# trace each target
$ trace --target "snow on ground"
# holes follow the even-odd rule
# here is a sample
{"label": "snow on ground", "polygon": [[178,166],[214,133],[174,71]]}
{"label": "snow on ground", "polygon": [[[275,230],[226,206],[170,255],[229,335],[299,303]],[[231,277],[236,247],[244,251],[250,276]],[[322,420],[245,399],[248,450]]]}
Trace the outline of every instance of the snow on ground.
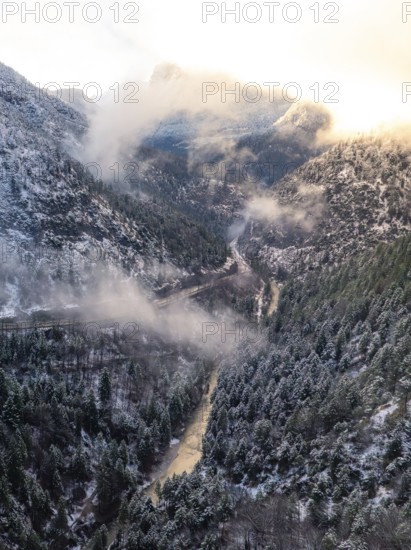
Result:
{"label": "snow on ground", "polygon": [[379,407],[376,412],[371,418],[371,423],[376,427],[381,427],[385,421],[386,417],[392,414],[398,407],[398,403],[394,403],[391,401],[386,404]]}
{"label": "snow on ground", "polygon": [[390,490],[382,486],[380,486],[377,493],[376,497],[373,500],[375,504],[378,504],[383,500],[387,498],[391,499],[393,495],[392,490]]}

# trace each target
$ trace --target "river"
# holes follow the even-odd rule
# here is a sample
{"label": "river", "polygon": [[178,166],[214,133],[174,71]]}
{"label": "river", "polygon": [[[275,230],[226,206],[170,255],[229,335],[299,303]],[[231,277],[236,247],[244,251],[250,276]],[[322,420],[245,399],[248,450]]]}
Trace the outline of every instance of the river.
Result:
{"label": "river", "polygon": [[[175,440],[166,453],[163,460],[152,472],[150,477],[152,481],[150,485],[145,489],[145,493],[152,498],[153,502],[157,502],[157,496],[155,490],[157,483],[163,484],[165,480],[175,474],[190,473],[194,468],[197,463],[202,457],[202,439],[206,431],[208,421],[211,411],[211,405],[210,398],[216,386],[218,377],[218,367],[215,367],[210,376],[208,391],[204,393],[201,401],[188,424],[180,441]],[[252,270],[238,249],[237,239],[234,239],[230,244],[234,260],[238,263],[240,273],[244,274]],[[270,284],[271,298],[268,310],[269,316],[277,309],[279,294],[279,288],[273,280]]]}
{"label": "river", "polygon": [[[173,474],[191,473],[196,465],[202,457],[202,440],[207,428],[208,421],[212,410],[211,399],[212,394],[217,384],[218,378],[218,366],[216,365],[210,376],[208,387],[204,393],[200,402],[188,423],[180,440],[173,440],[163,459],[158,466],[153,469],[150,476],[151,482],[144,490],[144,494],[151,497],[154,503],[158,501],[156,490],[157,483],[163,484],[165,480],[173,476]],[[238,250],[236,239],[231,244],[234,259],[238,262],[240,273],[251,271],[251,269]],[[270,285],[271,289],[271,298],[269,306],[269,312],[270,316],[277,308],[280,288],[272,281]],[[118,529],[115,523],[109,531],[109,543],[113,542]]]}
{"label": "river", "polygon": [[190,473],[202,456],[202,438],[206,431],[208,421],[211,411],[211,396],[216,386],[218,377],[218,369],[215,367],[210,376],[208,390],[204,393],[200,403],[196,409],[185,430],[181,440],[170,447],[159,467],[155,468],[151,475],[152,483],[146,488],[145,493],[152,498],[153,502],[157,502],[157,497],[155,489],[158,482],[162,483],[174,474]]}

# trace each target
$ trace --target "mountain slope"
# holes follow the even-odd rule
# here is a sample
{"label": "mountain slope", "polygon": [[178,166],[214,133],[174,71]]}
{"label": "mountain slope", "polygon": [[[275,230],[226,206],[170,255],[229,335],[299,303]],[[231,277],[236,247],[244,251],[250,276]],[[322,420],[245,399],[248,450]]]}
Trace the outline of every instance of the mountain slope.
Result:
{"label": "mountain slope", "polygon": [[130,503],[131,520],[125,543],[117,542],[115,548],[145,548],[151,544],[161,549],[184,543],[189,548],[283,548],[287,550],[318,548],[345,550],[405,549],[411,546],[409,519],[411,496],[411,424],[410,417],[411,341],[411,239],[409,235],[350,259],[345,266],[308,275],[304,282],[295,279],[284,286],[277,313],[268,322],[266,340],[251,344],[246,342],[222,366],[214,396],[212,413],[203,443],[204,459],[195,472],[168,480],[160,493],[159,506],[152,510],[147,523],[141,520],[150,504],[137,494]]}
{"label": "mountain slope", "polygon": [[[265,493],[297,494],[311,523],[324,535],[327,529],[334,530],[336,541],[349,540],[354,547],[375,548],[385,539],[378,540],[376,519],[387,510],[395,510],[397,526],[404,522],[409,509],[409,481],[411,464],[411,427],[409,413],[409,387],[411,375],[411,237],[407,236],[353,259],[345,266],[328,273],[309,275],[303,285],[297,281],[289,282],[282,291],[278,312],[269,324],[270,344],[262,353],[243,346],[236,359],[222,371],[215,397],[212,417],[205,443],[206,463],[219,464],[233,482],[251,485],[263,483]],[[407,527],[400,546],[395,546],[393,533],[389,531],[384,535],[390,548],[409,548],[411,533]]]}
{"label": "mountain slope", "polygon": [[[285,214],[276,218],[274,211],[272,221],[250,223],[242,242],[249,257],[266,266],[273,273],[280,271],[300,273],[324,264],[332,265],[341,262],[352,254],[374,246],[379,242],[389,242],[411,230],[410,208],[411,204],[411,171],[408,146],[388,137],[360,138],[338,144],[321,156],[311,160],[281,181],[270,198],[275,199],[284,210]],[[299,212],[296,220],[290,212]]]}
{"label": "mountain slope", "polygon": [[[53,96],[45,96],[12,70],[2,66],[0,75],[4,83],[0,97],[0,197],[2,212],[0,227],[3,249],[2,292],[1,303],[3,314],[13,314],[17,308],[27,309],[38,305],[46,306],[57,300],[64,287],[65,301],[69,303],[88,288],[104,273],[110,274],[116,269],[125,269],[127,273],[152,288],[156,285],[157,272],[150,267],[153,262],[164,262],[190,269],[190,262],[195,259],[204,265],[219,265],[225,260],[225,246],[190,220],[170,207],[148,201],[138,201],[121,193],[106,190],[81,164],[70,157],[67,151],[80,146],[79,140],[86,127],[85,119],[81,115]],[[180,236],[176,236],[176,225],[181,227]],[[36,296],[30,291],[34,284],[37,289]]]}

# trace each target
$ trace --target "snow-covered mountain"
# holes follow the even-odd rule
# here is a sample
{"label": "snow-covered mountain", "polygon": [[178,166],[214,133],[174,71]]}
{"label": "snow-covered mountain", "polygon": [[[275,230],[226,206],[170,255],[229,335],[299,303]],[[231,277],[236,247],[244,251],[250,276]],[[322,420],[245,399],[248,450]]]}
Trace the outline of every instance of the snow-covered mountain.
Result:
{"label": "snow-covered mountain", "polygon": [[291,105],[284,101],[271,103],[267,100],[260,103],[251,103],[241,102],[225,115],[213,113],[205,110],[198,114],[192,114],[187,111],[178,112],[162,120],[150,135],[143,141],[146,145],[161,150],[175,153],[180,156],[185,156],[191,150],[198,150],[211,147],[217,142],[220,144],[235,139],[236,141],[248,135],[256,135],[271,131],[275,122],[286,113]]}
{"label": "snow-covered mountain", "polygon": [[307,139],[312,138],[319,130],[328,128],[331,122],[331,117],[329,112],[322,106],[303,102],[304,103],[295,103],[286,111],[284,115],[274,122],[274,127],[280,131],[290,133],[294,135],[297,130],[300,134],[300,139],[304,133]]}
{"label": "snow-covered mountain", "polygon": [[242,242],[249,256],[266,265],[271,272],[301,272],[326,264],[340,263],[351,255],[374,246],[379,242],[389,242],[411,230],[411,172],[409,147],[388,137],[354,139],[336,145],[322,155],[311,160],[282,180],[267,200],[276,206],[264,221],[251,221]]}
{"label": "snow-covered mountain", "polygon": [[64,290],[65,300],[69,302],[89,288],[102,273],[112,277],[114,272],[124,269],[127,274],[153,288],[157,274],[149,267],[158,260],[178,264],[175,242],[168,246],[168,223],[182,222],[182,226],[191,224],[174,212],[162,212],[162,222],[158,224],[159,206],[146,201],[134,204],[133,199],[118,195],[114,192],[105,193],[102,186],[84,166],[68,154],[80,146],[80,140],[87,126],[85,117],[52,95],[48,96],[38,90],[10,68],[0,65],[0,78],[2,85],[0,92],[0,196],[2,215],[0,222],[2,245],[2,289],[0,307],[3,314],[12,314],[19,308],[27,310],[35,306],[53,305]]}
{"label": "snow-covered mountain", "polygon": [[[88,127],[84,116],[54,96],[45,96],[12,70],[0,64],[0,201],[1,207],[0,318],[47,309],[59,309],[83,301],[110,315],[117,296],[107,294],[127,281],[143,283],[146,294],[161,289],[168,300],[166,278],[189,285],[179,296],[193,296],[191,284],[204,291],[199,304],[180,304],[163,312],[166,328],[161,330],[163,315],[147,300],[126,300],[130,311],[136,305],[148,322],[140,331],[135,323],[112,323],[113,317],[99,317],[92,334],[78,323],[30,327],[13,324],[0,330],[0,547],[27,550],[85,548],[122,550],[154,548],[258,548],[366,550],[411,548],[411,429],[410,416],[411,342],[411,171],[409,146],[387,136],[360,137],[328,147],[319,138],[330,122],[327,114],[316,106],[299,104],[271,118],[258,109],[235,122],[221,119],[209,133],[203,131],[210,121],[180,114],[164,120],[157,133],[134,153],[140,169],[128,189],[104,186],[74,156]],[[194,456],[203,455],[191,473],[170,477],[156,492],[160,505],[151,502],[149,482],[166,478],[173,459],[187,443],[190,472]],[[204,327],[204,314],[223,320],[214,334],[217,346],[202,357],[194,325]],[[242,170],[247,165],[288,167],[288,175],[248,179]],[[198,283],[203,275],[222,265],[230,276],[216,286]],[[231,308],[251,323],[243,332],[227,313]],[[224,331],[234,337],[236,346],[224,354]],[[232,258],[226,259],[227,229],[231,230]],[[196,438],[202,445],[191,453]],[[191,418],[199,429],[194,437]],[[170,69],[167,79],[179,74]]]}

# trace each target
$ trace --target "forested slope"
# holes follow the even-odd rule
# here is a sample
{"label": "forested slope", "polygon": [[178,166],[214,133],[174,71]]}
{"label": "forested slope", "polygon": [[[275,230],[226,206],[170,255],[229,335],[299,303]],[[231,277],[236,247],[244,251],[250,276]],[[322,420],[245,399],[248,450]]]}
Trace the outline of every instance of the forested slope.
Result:
{"label": "forested slope", "polygon": [[[125,543],[118,544],[122,548],[197,548],[203,542],[201,548],[363,549],[403,549],[411,547],[411,530],[409,521],[411,488],[411,425],[408,402],[411,391],[411,238],[407,236],[351,259],[346,265],[307,277],[304,283],[291,281],[283,288],[277,313],[267,321],[266,341],[256,346],[244,344],[221,370],[208,429],[204,442],[204,460],[196,473],[171,481],[164,486],[160,507],[152,512],[148,524],[134,519]],[[131,512],[144,504],[137,496],[131,504]],[[259,496],[255,502],[249,502],[258,489]]]}

